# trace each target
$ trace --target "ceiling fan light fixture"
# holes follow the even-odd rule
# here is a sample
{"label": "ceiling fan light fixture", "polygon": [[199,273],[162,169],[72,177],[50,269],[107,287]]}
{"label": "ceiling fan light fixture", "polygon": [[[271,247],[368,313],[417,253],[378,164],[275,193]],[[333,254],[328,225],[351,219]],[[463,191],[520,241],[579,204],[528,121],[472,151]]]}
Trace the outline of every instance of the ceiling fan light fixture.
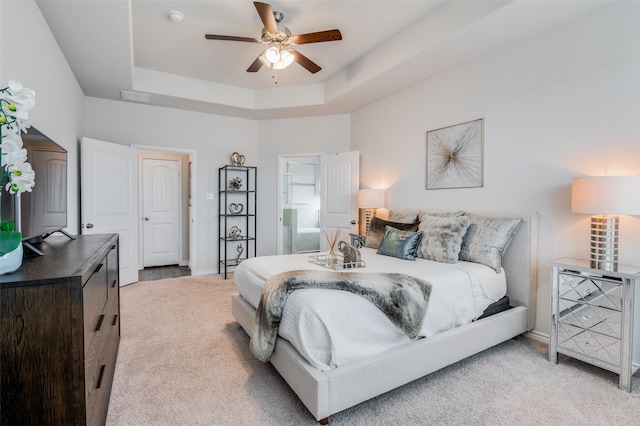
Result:
{"label": "ceiling fan light fixture", "polygon": [[272,46],[265,51],[265,57],[270,63],[275,64],[279,62],[281,58],[281,54],[279,49],[275,47]]}
{"label": "ceiling fan light fixture", "polygon": [[[280,56],[281,60],[273,66],[277,69],[281,69],[282,69],[287,67],[293,63],[294,61],[294,55],[287,49],[282,49],[280,53]],[[278,66],[281,66],[281,68],[278,68]]]}

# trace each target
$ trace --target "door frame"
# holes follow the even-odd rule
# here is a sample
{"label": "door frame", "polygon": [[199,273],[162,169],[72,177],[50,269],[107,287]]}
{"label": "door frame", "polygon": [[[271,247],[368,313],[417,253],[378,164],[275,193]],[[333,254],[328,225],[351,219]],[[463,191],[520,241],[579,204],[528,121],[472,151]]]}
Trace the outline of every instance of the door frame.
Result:
{"label": "door frame", "polygon": [[[192,177],[189,181],[190,183],[190,189],[189,194],[197,194],[197,179],[193,178],[197,176],[196,171],[196,150],[167,147],[133,144],[130,146],[139,151],[157,151],[160,158],[161,152],[184,154],[189,155],[191,165],[190,170],[183,170],[183,173],[190,173]],[[194,223],[196,223],[197,201],[197,197],[191,196],[189,199],[188,211],[189,217],[188,216],[189,230],[188,234],[189,242],[189,258],[187,266],[193,271],[196,270],[195,258],[197,260],[197,250],[195,240]],[[142,227],[139,227],[139,268],[143,270],[143,249],[141,245],[143,240]],[[139,191],[138,198],[139,210],[142,206],[142,181],[140,172],[139,170],[138,183]],[[181,202],[181,212],[183,205],[184,193]],[[137,159],[141,161],[139,154]]]}
{"label": "door frame", "polygon": [[294,158],[309,157],[316,157],[320,158],[327,153],[321,152],[314,152],[310,153],[290,153],[278,154],[278,195],[277,199],[278,211],[277,238],[277,254],[279,255],[283,254],[283,202],[284,204],[283,195],[283,176],[286,164],[286,161]]}

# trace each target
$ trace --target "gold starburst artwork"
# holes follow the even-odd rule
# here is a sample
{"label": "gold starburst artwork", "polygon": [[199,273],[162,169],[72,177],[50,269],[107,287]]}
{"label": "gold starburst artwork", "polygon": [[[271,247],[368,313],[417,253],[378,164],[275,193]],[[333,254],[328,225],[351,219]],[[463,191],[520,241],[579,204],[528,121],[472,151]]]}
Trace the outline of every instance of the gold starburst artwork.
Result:
{"label": "gold starburst artwork", "polygon": [[427,189],[466,188],[483,186],[483,118],[427,132]]}

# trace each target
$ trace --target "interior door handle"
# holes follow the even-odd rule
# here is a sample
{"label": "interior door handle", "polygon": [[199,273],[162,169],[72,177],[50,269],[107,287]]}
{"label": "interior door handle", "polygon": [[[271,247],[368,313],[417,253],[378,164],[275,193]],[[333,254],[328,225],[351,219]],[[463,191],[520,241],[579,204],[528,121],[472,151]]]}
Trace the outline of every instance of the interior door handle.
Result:
{"label": "interior door handle", "polygon": [[149,221],[149,218],[148,217],[144,217],[144,221]]}
{"label": "interior door handle", "polygon": [[87,223],[86,226],[86,228],[90,229],[94,227],[95,226],[91,223]]}
{"label": "interior door handle", "polygon": [[356,223],[356,220],[352,220],[350,223],[353,225],[357,224]]}

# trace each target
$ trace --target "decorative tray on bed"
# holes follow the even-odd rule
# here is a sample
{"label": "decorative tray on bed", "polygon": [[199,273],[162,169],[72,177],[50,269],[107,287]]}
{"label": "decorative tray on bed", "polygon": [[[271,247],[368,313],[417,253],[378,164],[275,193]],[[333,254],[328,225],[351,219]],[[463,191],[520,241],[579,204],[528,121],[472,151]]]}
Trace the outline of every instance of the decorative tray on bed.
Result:
{"label": "decorative tray on bed", "polygon": [[330,263],[328,254],[319,254],[317,255],[311,255],[308,257],[308,261],[317,265],[322,266],[334,270],[340,270],[358,268],[365,267],[365,261],[360,260],[360,261],[344,263],[342,256],[338,255],[335,263]]}

